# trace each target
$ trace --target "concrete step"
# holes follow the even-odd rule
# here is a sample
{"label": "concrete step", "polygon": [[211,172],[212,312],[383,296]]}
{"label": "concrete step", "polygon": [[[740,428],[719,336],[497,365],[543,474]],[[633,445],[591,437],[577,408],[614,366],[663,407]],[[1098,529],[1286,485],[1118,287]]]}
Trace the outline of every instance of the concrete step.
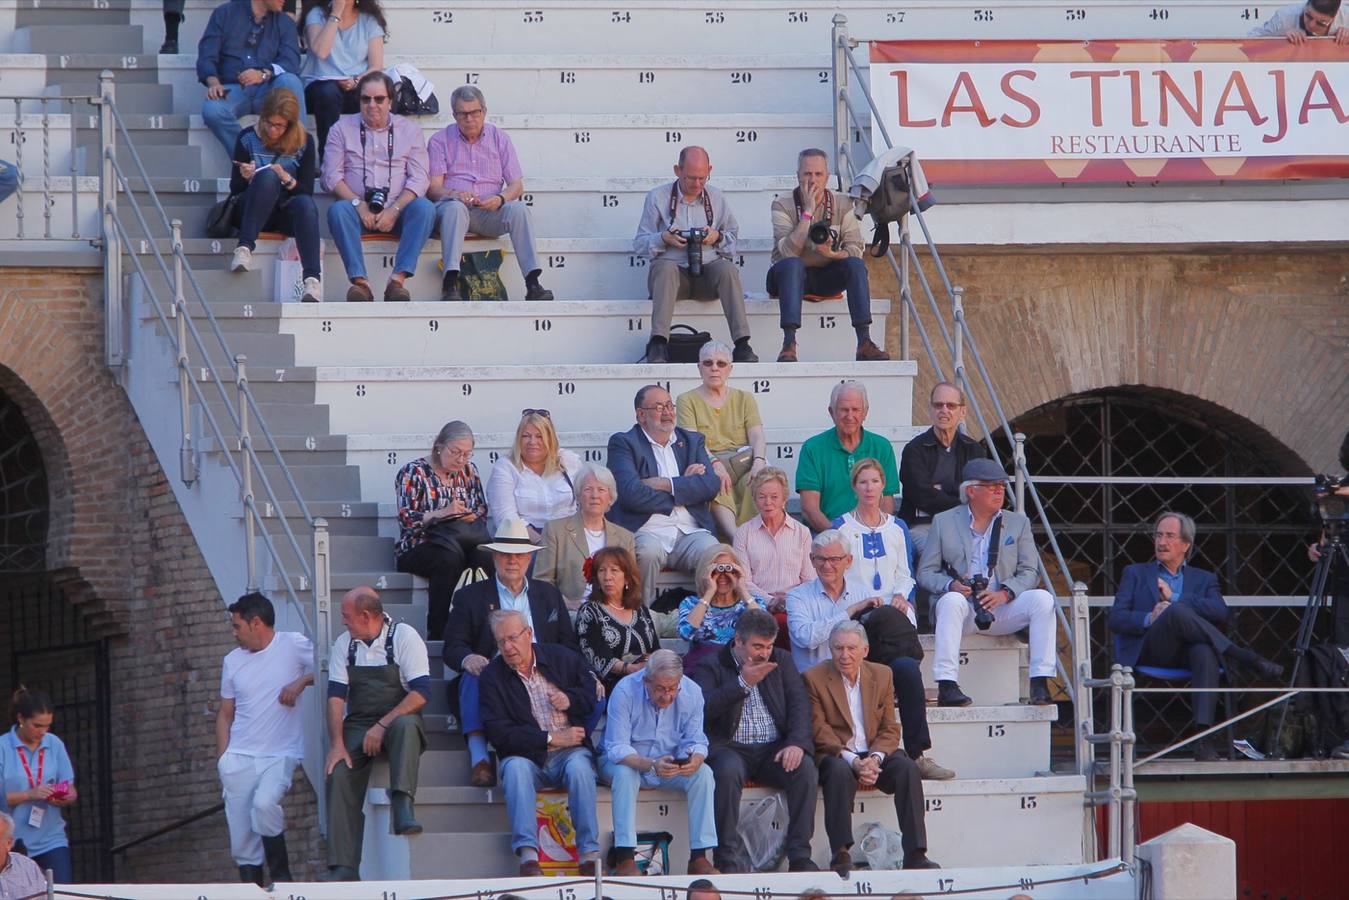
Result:
{"label": "concrete step", "polygon": [[[116,101],[118,109],[125,119],[130,116],[144,115],[148,119],[153,116],[167,116],[173,108],[174,90],[169,84],[141,83],[118,79],[116,89]],[[54,95],[63,96],[74,94],[96,93],[92,86],[78,83],[57,83],[50,87]],[[134,118],[127,122],[129,129],[139,120]]]}
{"label": "concrete step", "polygon": [[50,24],[34,25],[17,28],[11,39],[11,51],[18,53],[54,53],[59,54],[124,52],[130,56],[139,56],[145,43],[142,27],[138,25],[103,23],[92,29],[89,23],[82,22],[78,24]]}
{"label": "concrete step", "polygon": [[46,83],[51,84],[78,84],[95,93],[101,71],[113,70],[117,84],[130,83],[146,84],[165,83],[159,68],[156,56],[147,54],[70,51],[63,53],[45,53]]}
{"label": "concrete step", "polygon": [[[453,396],[455,415],[486,431],[514,428],[522,405],[548,406],[555,422],[567,430],[623,430],[629,426],[632,397],[642,384],[667,383],[675,396],[697,385],[697,378],[690,365],[628,365],[624,366],[563,366],[317,367],[314,371],[316,402],[329,406],[333,429],[339,432],[379,430],[391,432],[425,428],[425,411]],[[742,364],[739,369],[742,386],[753,392],[765,422],[795,422],[803,408],[826,409],[833,384],[858,375],[864,376],[872,396],[872,420],[877,424],[911,422],[910,383],[917,367],[910,361],[867,363],[864,369],[853,363]]]}
{"label": "concrete step", "polygon": [[[1081,808],[1084,778],[1073,775],[1007,779],[969,779],[924,783],[929,853],[944,866],[1054,864],[1081,862]],[[505,823],[504,800],[499,789],[420,787],[416,814],[427,830],[420,838],[385,838],[386,864],[407,864],[410,877],[443,877],[451,872],[446,859],[446,846],[474,848],[471,856],[456,853],[452,871],[457,875],[503,876],[515,873],[516,862],[510,854]],[[637,798],[637,829],[671,832],[670,860],[674,871],[683,871],[688,849],[687,813],[682,793],[663,790],[643,790]],[[870,821],[898,831],[892,800],[878,791],[860,791],[854,806],[854,826],[858,831]],[[387,792],[376,787],[367,796],[367,834],[388,835],[391,830]],[[600,788],[597,805],[602,847],[611,841],[612,812],[607,788]],[[822,805],[817,803],[813,857],[823,868],[829,860]],[[741,802],[760,799],[770,794],[765,788],[748,788]],[[363,868],[363,877],[382,877],[373,865]],[[550,800],[563,800],[565,795],[545,794]],[[453,812],[441,813],[436,807],[447,807]]]}
{"label": "concrete step", "polygon": [[[537,364],[632,363],[643,356],[651,327],[649,299],[558,301],[550,303],[466,303],[414,302],[406,304],[295,304],[211,302],[211,310],[228,334],[274,329],[293,341],[295,363],[317,366],[337,359],[351,365],[434,365],[452,360],[459,365],[483,365],[502,361],[498,341],[504,330],[510,334],[514,353]],[[856,338],[844,299],[807,303],[797,341],[802,361],[849,360],[855,355]],[[779,303],[775,299],[745,301],[753,339],[767,348],[781,342]],[[719,303],[678,301],[673,320],[713,334],[726,325]],[[217,295],[217,286],[240,278],[257,285],[260,272],[236,273],[207,270],[195,273],[207,296]],[[872,300],[872,333],[877,340],[884,334],[890,301]],[[241,292],[238,285],[227,284],[233,293]]]}
{"label": "concrete step", "polygon": [[98,0],[97,7],[86,0],[37,0],[37,2],[7,4],[8,9],[0,10],[0,34],[8,33],[7,25],[27,26],[42,25],[61,25],[76,21],[83,27],[124,25],[130,21],[131,0]]}
{"label": "concrete step", "polygon": [[[202,174],[201,149],[193,146],[179,146],[146,143],[134,145],[134,153],[147,173],[167,173],[186,178],[199,178]],[[77,164],[81,172],[93,172],[98,156],[98,147],[82,146],[76,149]],[[139,174],[133,154],[133,149],[120,143],[116,150],[117,161],[128,178],[133,174]]]}
{"label": "concrete step", "polygon": [[[973,699],[976,705],[994,707],[1017,703],[1021,695],[1020,660],[1025,647],[1015,636],[993,636],[972,634],[964,636],[961,643],[958,681],[963,691]],[[925,653],[921,666],[924,682],[930,688],[935,689],[936,685],[932,675],[933,653],[935,645],[935,635],[925,634],[919,636]]]}
{"label": "concrete step", "polygon": [[[329,433],[329,412],[325,406],[308,403],[277,403],[267,402],[259,404],[262,417],[273,435],[309,436]],[[209,407],[220,427],[227,430],[231,427],[229,414],[213,390],[207,394]]]}

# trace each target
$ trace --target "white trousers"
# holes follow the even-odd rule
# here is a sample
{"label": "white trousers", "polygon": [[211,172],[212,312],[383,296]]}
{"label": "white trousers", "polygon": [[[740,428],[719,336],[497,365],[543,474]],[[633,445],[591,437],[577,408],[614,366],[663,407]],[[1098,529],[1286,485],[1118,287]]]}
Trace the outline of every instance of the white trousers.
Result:
{"label": "white trousers", "polygon": [[[1031,677],[1052,676],[1056,673],[1055,645],[1056,623],[1053,597],[1045,589],[1032,589],[1023,592],[1008,604],[993,610],[994,622],[984,634],[995,635],[1009,635],[1029,626],[1029,646],[1030,654],[1029,673]],[[976,631],[973,608],[969,600],[957,592],[951,591],[940,596],[935,605],[935,640],[933,664],[933,680],[957,680],[960,645],[962,636]]]}
{"label": "white trousers", "polygon": [[238,865],[261,865],[265,861],[261,837],[279,835],[284,829],[284,813],[281,802],[292,783],[294,772],[299,762],[296,758],[280,756],[251,756],[227,751],[218,762],[218,771],[222,785],[232,855]]}

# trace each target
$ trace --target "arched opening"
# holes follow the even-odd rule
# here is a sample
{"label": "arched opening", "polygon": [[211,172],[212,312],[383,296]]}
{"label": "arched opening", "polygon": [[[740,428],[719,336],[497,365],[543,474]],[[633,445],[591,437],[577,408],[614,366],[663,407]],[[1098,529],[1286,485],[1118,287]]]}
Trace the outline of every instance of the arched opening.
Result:
{"label": "arched opening", "polygon": [[49,495],[47,474],[38,442],[16,401],[8,394],[0,392],[0,577],[46,571],[46,540],[49,523]]}

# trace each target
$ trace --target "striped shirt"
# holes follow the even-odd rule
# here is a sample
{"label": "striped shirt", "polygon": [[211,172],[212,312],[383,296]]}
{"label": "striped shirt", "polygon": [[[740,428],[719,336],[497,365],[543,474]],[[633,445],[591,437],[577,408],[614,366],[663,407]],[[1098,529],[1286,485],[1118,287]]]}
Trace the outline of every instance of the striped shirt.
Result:
{"label": "striped shirt", "polygon": [[525,687],[529,698],[532,714],[540,729],[546,733],[560,730],[568,726],[568,719],[565,713],[556,709],[551,703],[550,694],[556,688],[537,670],[537,660],[527,675],[516,671]]}
{"label": "striped shirt", "polygon": [[814,579],[816,574],[809,559],[811,540],[810,532],[804,525],[789,516],[775,536],[765,526],[761,516],[757,515],[736,529],[733,541],[734,547],[746,561],[749,571],[749,583],[746,587],[753,596],[765,596],[788,591],[800,584]]}
{"label": "striped shirt", "polygon": [[508,183],[524,177],[516,152],[508,135],[491,123],[485,123],[477,141],[471,143],[464,139],[457,124],[451,124],[432,136],[428,144],[429,170],[431,178],[444,176],[444,189],[456,191],[470,191],[483,196],[497,193]]}

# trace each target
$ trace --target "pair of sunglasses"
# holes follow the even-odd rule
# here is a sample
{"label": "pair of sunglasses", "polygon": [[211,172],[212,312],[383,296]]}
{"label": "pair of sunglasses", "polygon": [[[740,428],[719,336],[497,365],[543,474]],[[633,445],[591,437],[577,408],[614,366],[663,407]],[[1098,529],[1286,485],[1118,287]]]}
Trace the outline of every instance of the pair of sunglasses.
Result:
{"label": "pair of sunglasses", "polygon": [[550,410],[544,409],[526,408],[521,411],[521,416],[537,415],[546,418],[551,418]]}

